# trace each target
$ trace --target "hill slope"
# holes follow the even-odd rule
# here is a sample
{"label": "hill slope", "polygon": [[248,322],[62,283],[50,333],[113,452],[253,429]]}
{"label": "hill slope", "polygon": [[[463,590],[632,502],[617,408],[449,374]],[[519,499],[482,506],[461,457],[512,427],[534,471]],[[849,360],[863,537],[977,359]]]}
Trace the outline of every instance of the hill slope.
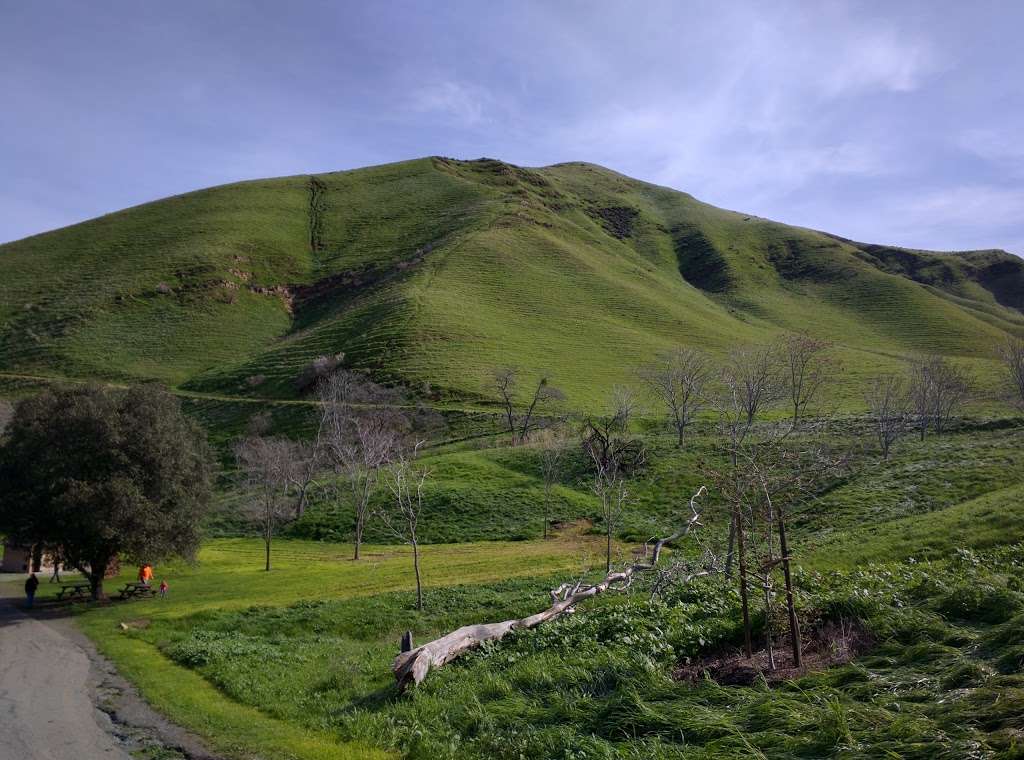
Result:
{"label": "hill slope", "polygon": [[1008,333],[1024,335],[1024,262],[1004,252],[931,253],[867,245],[708,206],[685,194],[633,180],[600,167],[577,163],[528,170],[492,160],[464,161],[430,158],[354,171],[239,183],[172,197],[0,247],[0,372],[129,380],[152,377],[192,391],[277,398],[294,398],[300,369],[317,356],[345,353],[345,364],[428,391],[434,398],[486,399],[491,368],[511,364],[552,371],[577,404],[597,404],[613,383],[628,381],[637,365],[678,342],[720,353],[739,343],[764,340],[783,330],[805,330],[837,341],[847,365],[845,396],[858,399],[863,375],[896,366],[914,352],[933,351],[960,358],[987,374],[993,345]]}

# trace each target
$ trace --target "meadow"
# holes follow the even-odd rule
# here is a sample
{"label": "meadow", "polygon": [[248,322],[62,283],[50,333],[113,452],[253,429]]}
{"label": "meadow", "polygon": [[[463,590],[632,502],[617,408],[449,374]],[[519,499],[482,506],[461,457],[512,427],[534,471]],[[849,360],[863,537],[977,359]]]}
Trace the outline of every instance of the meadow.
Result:
{"label": "meadow", "polygon": [[[1018,757],[1024,722],[1024,549],[1024,479],[1019,422],[901,442],[890,462],[882,463],[866,445],[858,465],[804,506],[794,531],[798,601],[805,633],[829,652],[841,647],[836,630],[850,637],[851,657],[780,682],[686,675],[739,646],[738,598],[734,585],[714,577],[652,598],[647,584],[594,600],[572,617],[512,636],[433,673],[409,694],[399,695],[389,669],[403,631],[410,630],[418,644],[463,624],[517,618],[546,606],[548,589],[602,568],[600,536],[582,465],[568,467],[559,489],[565,525],[553,540],[538,540],[536,453],[528,448],[441,449],[430,455],[437,482],[433,541],[462,529],[467,537],[501,537],[508,522],[525,540],[427,544],[424,548],[425,610],[415,611],[410,552],[404,545],[373,544],[357,564],[344,541],[285,539],[274,541],[274,570],[262,572],[262,544],[257,538],[211,538],[195,562],[156,567],[172,584],[168,599],[76,608],[79,624],[158,709],[204,736],[213,748],[231,758],[467,757],[692,758],[729,757]],[[622,559],[648,530],[669,525],[714,446],[711,437],[679,451],[668,437],[650,436],[652,462],[637,482],[635,512],[619,534],[616,555]],[[347,517],[320,508],[297,531],[330,524],[338,537],[347,530]],[[726,524],[712,498],[705,504],[707,537],[723,543]],[[473,502],[461,510],[451,506],[455,488]],[[766,620],[757,612],[754,635],[760,640]],[[850,428],[843,434],[850,446],[861,443]]]}
{"label": "meadow", "polygon": [[[579,162],[528,170],[489,158],[469,161],[433,157],[358,170],[245,182],[188,193],[0,246],[0,397],[14,400],[62,384],[162,382],[206,430],[220,466],[214,508],[197,561],[157,567],[172,586],[167,600],[73,606],[79,624],[155,706],[229,758],[680,758],[741,757],[946,758],[1023,756],[1021,541],[1024,537],[1024,420],[1008,409],[995,349],[1010,336],[1024,337],[1024,263],[1003,251],[935,253],[861,243],[710,206],[688,195]],[[592,576],[601,565],[601,512],[585,454],[571,445],[550,498],[556,537],[544,541],[539,450],[504,437],[493,372],[508,365],[520,368],[519,405],[543,375],[567,397],[548,413],[580,419],[606,413],[614,386],[639,387],[638,371],[666,349],[700,348],[716,366],[742,346],[764,346],[795,331],[826,340],[832,360],[826,390],[806,412],[829,423],[791,440],[844,453],[844,464],[788,508],[799,611],[821,666],[791,679],[736,679],[715,669],[738,646],[737,592],[717,576],[655,596],[645,583],[595,599],[574,615],[487,647],[438,671],[409,693],[400,696],[388,670],[403,631],[421,642],[466,623],[494,621],[537,611],[561,581]],[[424,449],[420,463],[431,471],[420,526],[426,587],[425,610],[415,610],[410,552],[371,521],[363,560],[352,562],[352,505],[330,499],[329,476],[314,484],[310,507],[273,542],[273,571],[262,572],[262,547],[245,512],[231,446],[258,422],[271,435],[308,440],[321,410],[302,380],[318,361],[404,388],[409,406],[423,404],[444,417],[447,429]],[[726,459],[715,414],[705,408],[679,449],[648,397],[633,421],[649,456],[629,480],[629,506],[615,530],[615,562],[627,561],[638,544],[678,528],[689,498]],[[887,462],[879,456],[865,419],[865,390],[878,375],[901,374],[925,354],[939,356],[970,373],[972,395],[945,435],[901,439]],[[723,550],[730,520],[715,489],[702,502],[705,545]],[[778,405],[759,414],[754,438],[787,413]],[[754,636],[781,624],[755,607]]]}

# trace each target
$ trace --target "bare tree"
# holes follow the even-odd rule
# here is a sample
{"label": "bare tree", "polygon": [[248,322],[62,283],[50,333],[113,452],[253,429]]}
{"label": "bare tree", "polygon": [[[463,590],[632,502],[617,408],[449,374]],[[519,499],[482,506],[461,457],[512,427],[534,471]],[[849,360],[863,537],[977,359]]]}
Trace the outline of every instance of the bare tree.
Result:
{"label": "bare tree", "polygon": [[540,454],[540,468],[544,486],[543,510],[543,538],[548,538],[549,527],[551,520],[551,510],[550,506],[552,489],[558,482],[563,470],[566,453],[566,441],[560,432],[549,428],[539,440]]}
{"label": "bare tree", "polygon": [[519,383],[519,369],[514,367],[500,368],[494,372],[494,384],[501,400],[506,425],[513,445],[525,443],[530,433],[539,427],[538,415],[552,404],[565,399],[564,392],[550,384],[548,375],[543,374],[538,378],[530,401],[518,412],[516,408],[516,400]]}
{"label": "bare tree", "polygon": [[716,402],[716,407],[733,447],[748,435],[758,415],[769,405],[783,396],[785,389],[784,379],[781,372],[778,353],[774,345],[742,347],[731,352],[722,369],[721,376],[723,392]]}
{"label": "bare tree", "polygon": [[[737,455],[751,431],[758,415],[772,402],[782,397],[785,382],[780,371],[778,353],[774,345],[742,347],[731,352],[721,372],[722,391],[714,402],[726,437],[726,448],[733,471],[738,467]],[[741,597],[746,608],[746,566],[742,534],[743,526],[739,503],[734,503],[726,556],[726,574],[731,577],[735,547],[739,547],[739,563]]]}
{"label": "bare tree", "polygon": [[830,342],[810,336],[806,333],[788,335],[781,343],[781,349],[786,375],[786,383],[793,411],[792,420],[793,428],[797,427],[808,406],[817,396],[823,386],[835,369],[827,352],[833,346]]}
{"label": "bare tree", "polygon": [[422,516],[424,488],[430,474],[429,470],[417,464],[417,459],[422,442],[418,442],[411,449],[404,449],[397,452],[393,461],[386,470],[384,479],[392,497],[387,506],[381,508],[376,512],[385,526],[396,537],[412,547],[416,589],[416,610],[423,610],[418,530]]}
{"label": "bare tree", "polygon": [[308,505],[310,488],[315,484],[317,477],[321,471],[323,450],[320,443],[318,431],[317,439],[310,443],[292,442],[291,460],[288,472],[289,485],[293,493],[294,515],[296,519],[300,518]]}
{"label": "bare tree", "polygon": [[599,499],[606,536],[606,571],[610,573],[612,562],[612,538],[628,503],[629,495],[625,479],[645,462],[645,450],[641,440],[628,438],[627,427],[630,410],[628,405],[615,404],[616,408],[613,414],[602,418],[590,417],[585,420],[581,433],[582,446],[593,466],[593,479],[592,489]]}
{"label": "bare tree", "polygon": [[641,411],[640,400],[634,389],[628,386],[616,385],[612,388],[611,404],[613,417],[617,420],[619,426],[623,433],[628,433],[633,420]]}
{"label": "bare tree", "polygon": [[350,372],[340,371],[324,380],[319,389],[322,413],[320,436],[326,458],[345,481],[354,510],[354,559],[359,560],[365,528],[371,512],[370,502],[377,485],[381,469],[387,465],[410,426],[409,420],[397,405],[401,400],[397,392],[383,387]]}
{"label": "bare tree", "polygon": [[656,361],[642,368],[639,373],[642,380],[665,407],[670,421],[677,435],[678,447],[683,446],[685,432],[703,406],[705,386],[711,374],[709,360],[702,352],[687,348],[679,348],[658,357]]}
{"label": "bare tree", "polygon": [[246,484],[256,498],[255,520],[259,523],[265,544],[265,571],[271,571],[271,542],[281,526],[295,518],[295,508],[291,492],[296,466],[296,443],[283,438],[252,436],[242,440],[235,447],[236,460],[246,479]]}
{"label": "bare tree", "polygon": [[869,419],[884,459],[888,461],[892,446],[906,432],[908,424],[908,409],[909,403],[904,380],[896,375],[886,375],[873,379],[866,395]]}
{"label": "bare tree", "polygon": [[942,357],[930,356],[916,361],[912,364],[909,394],[918,423],[920,436],[923,441],[928,429],[933,429],[937,435],[943,433],[954,414],[959,411],[969,398],[972,382],[968,374]]}
{"label": "bare tree", "polygon": [[770,664],[774,667],[772,616],[774,593],[773,573],[782,568],[794,665],[799,666],[801,661],[800,630],[796,612],[791,565],[792,552],[787,531],[787,505],[806,499],[821,482],[835,473],[844,460],[833,456],[821,443],[810,437],[791,437],[792,427],[779,423],[741,441],[733,451],[726,466],[705,465],[703,475],[711,479],[730,509],[739,565],[738,577],[745,653],[749,657],[753,656],[751,611],[751,586],[760,581],[765,613],[765,642]]}
{"label": "bare tree", "polygon": [[495,387],[501,399],[508,432],[514,442],[516,426],[515,398],[517,391],[519,369],[512,367],[506,367],[495,370],[493,375]]}
{"label": "bare tree", "polygon": [[1017,338],[1010,338],[998,349],[998,354],[1005,368],[1007,385],[1011,401],[1019,408],[1024,410],[1024,340]]}

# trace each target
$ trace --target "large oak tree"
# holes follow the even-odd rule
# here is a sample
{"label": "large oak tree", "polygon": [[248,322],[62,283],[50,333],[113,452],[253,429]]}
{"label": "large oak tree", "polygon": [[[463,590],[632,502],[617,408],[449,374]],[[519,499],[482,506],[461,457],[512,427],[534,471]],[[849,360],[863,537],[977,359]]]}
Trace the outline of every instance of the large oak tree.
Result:
{"label": "large oak tree", "polygon": [[210,498],[209,452],[201,428],[182,414],[178,400],[159,386],[147,385],[123,389],[88,386],[45,392],[19,402],[0,452],[0,528],[16,541],[58,547],[67,564],[78,568],[89,580],[94,599],[102,597],[104,572],[113,558],[153,562],[172,556],[192,556],[198,547],[201,520]]}

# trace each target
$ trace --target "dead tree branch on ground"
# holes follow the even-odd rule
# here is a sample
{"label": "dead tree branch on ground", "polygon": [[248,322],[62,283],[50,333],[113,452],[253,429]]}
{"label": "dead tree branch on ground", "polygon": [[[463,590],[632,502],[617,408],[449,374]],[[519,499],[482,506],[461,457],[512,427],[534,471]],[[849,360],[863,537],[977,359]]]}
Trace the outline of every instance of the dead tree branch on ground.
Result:
{"label": "dead tree branch on ground", "polygon": [[634,574],[656,569],[664,547],[689,535],[693,529],[701,525],[695,501],[707,492],[702,485],[691,498],[689,504],[691,514],[682,527],[670,535],[655,541],[649,563],[632,563],[620,571],[608,572],[602,580],[589,586],[580,581],[562,584],[550,592],[551,604],[547,609],[524,618],[494,623],[463,626],[440,638],[397,656],[392,669],[400,690],[423,681],[431,668],[438,668],[486,642],[500,640],[511,631],[531,628],[573,612],[580,603],[601,593],[627,589],[632,582]]}

